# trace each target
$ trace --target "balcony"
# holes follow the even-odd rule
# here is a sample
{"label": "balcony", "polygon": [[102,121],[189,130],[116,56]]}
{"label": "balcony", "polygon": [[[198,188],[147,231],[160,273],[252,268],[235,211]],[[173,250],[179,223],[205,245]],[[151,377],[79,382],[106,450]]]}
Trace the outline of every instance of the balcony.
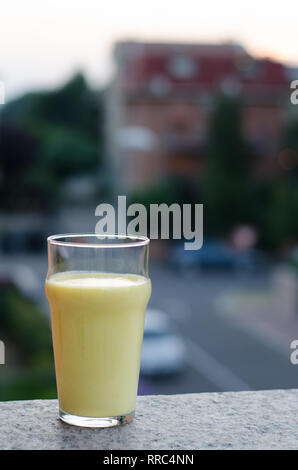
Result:
{"label": "balcony", "polygon": [[175,395],[143,396],[138,398],[136,418],[132,423],[119,428],[101,429],[78,428],[62,423],[57,417],[57,400],[45,400],[0,402],[0,449],[69,449],[118,450],[147,449],[154,450],[179,449],[298,449],[297,425],[298,407],[298,389],[245,392],[208,393]]}

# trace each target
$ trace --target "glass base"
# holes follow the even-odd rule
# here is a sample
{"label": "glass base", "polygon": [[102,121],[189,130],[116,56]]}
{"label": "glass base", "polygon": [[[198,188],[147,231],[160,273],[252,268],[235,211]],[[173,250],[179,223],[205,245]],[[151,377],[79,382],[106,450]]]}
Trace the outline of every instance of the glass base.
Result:
{"label": "glass base", "polygon": [[112,417],[87,417],[74,415],[66,412],[59,408],[59,418],[64,422],[68,424],[81,427],[100,428],[105,428],[118,426],[130,423],[133,419],[135,413],[134,411],[125,415]]}

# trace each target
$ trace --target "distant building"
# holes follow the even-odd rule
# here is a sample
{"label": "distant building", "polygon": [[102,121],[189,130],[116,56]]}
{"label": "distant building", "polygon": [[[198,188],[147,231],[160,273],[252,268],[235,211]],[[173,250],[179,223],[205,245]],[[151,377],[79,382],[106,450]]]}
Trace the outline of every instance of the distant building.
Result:
{"label": "distant building", "polygon": [[201,171],[204,166],[206,137],[215,95],[219,90],[229,95],[240,95],[244,105],[243,124],[243,134],[254,150],[258,160],[257,171],[265,173],[272,170],[276,150],[283,129],[289,97],[290,71],[283,65],[268,59],[257,59],[248,54],[244,48],[236,44],[184,44],[162,43],[118,42],[115,46],[115,72],[107,94],[107,147],[117,184],[117,188],[126,191],[142,188],[155,183],[165,174],[181,175],[189,178]]}

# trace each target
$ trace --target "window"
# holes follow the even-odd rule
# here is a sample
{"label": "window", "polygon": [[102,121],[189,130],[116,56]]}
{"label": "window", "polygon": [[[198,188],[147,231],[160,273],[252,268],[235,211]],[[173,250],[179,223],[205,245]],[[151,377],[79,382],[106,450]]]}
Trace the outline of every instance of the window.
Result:
{"label": "window", "polygon": [[171,58],[168,65],[169,71],[173,77],[180,79],[188,79],[192,78],[197,74],[198,70],[198,64],[191,56],[185,55],[178,55]]}

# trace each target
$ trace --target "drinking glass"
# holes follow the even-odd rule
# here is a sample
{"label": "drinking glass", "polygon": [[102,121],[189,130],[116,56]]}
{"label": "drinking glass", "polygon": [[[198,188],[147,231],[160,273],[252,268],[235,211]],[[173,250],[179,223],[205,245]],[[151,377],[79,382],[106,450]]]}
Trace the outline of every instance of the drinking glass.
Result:
{"label": "drinking glass", "polygon": [[51,236],[47,239],[48,245],[48,271],[45,286],[46,293],[50,308],[56,377],[59,405],[59,418],[70,424],[87,427],[108,427],[129,423],[134,415],[138,383],[146,306],[151,295],[151,284],[148,273],[149,238],[115,235],[97,236],[93,234],[65,234]]}

